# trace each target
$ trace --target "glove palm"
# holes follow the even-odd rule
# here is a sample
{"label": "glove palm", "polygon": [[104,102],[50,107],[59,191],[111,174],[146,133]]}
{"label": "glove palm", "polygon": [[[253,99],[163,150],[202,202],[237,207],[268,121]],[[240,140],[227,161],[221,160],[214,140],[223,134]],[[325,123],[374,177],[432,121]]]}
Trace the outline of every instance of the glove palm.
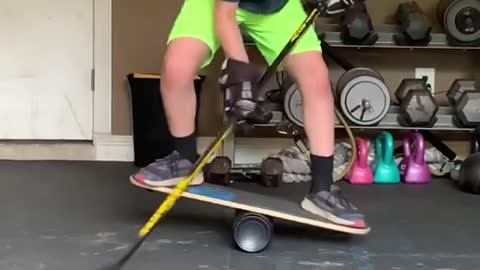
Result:
{"label": "glove palm", "polygon": [[257,100],[259,91],[257,84],[266,69],[265,67],[231,59],[226,59],[223,64],[219,81],[222,92],[224,92],[224,111],[228,117],[240,124],[244,123],[253,124],[268,123],[271,118],[271,113],[264,112],[257,103]]}

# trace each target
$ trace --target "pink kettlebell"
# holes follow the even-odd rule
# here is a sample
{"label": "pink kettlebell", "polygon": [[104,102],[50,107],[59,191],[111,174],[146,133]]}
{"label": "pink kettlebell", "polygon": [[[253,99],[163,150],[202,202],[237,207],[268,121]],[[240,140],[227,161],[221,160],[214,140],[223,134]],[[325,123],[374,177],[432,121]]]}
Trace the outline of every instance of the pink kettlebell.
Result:
{"label": "pink kettlebell", "polygon": [[421,184],[430,183],[432,180],[432,176],[428,165],[424,158],[425,154],[425,144],[423,136],[418,132],[410,132],[405,138],[403,144],[404,158],[400,164],[400,169],[403,182],[413,184]]}
{"label": "pink kettlebell", "polygon": [[364,139],[357,139],[357,158],[352,167],[349,177],[349,182],[352,184],[373,184],[374,180],[373,172],[368,163],[368,142]]}

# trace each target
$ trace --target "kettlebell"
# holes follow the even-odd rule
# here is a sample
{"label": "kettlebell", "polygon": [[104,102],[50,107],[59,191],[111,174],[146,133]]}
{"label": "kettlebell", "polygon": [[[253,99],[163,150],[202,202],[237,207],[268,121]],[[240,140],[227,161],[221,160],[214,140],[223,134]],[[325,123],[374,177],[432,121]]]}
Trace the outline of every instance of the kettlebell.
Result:
{"label": "kettlebell", "polygon": [[470,152],[471,154],[475,153],[480,152],[480,127],[476,127],[472,134],[472,139]]}
{"label": "kettlebell", "polygon": [[403,145],[404,157],[402,161],[400,166],[401,174],[403,182],[408,183],[415,183],[419,184],[428,183],[432,180],[431,172],[429,167],[425,160],[425,145],[423,136],[418,132],[411,132],[404,138]]}
{"label": "kettlebell", "polygon": [[376,151],[376,158],[373,166],[374,168],[374,182],[381,184],[395,184],[401,182],[400,176],[400,172],[398,166],[394,160],[394,142],[392,134],[386,131],[382,131],[380,135],[378,135],[375,141]]}
{"label": "kettlebell", "polygon": [[373,172],[370,167],[368,163],[368,142],[364,139],[357,139],[357,158],[353,165],[349,175],[348,179],[351,184],[373,184]]}

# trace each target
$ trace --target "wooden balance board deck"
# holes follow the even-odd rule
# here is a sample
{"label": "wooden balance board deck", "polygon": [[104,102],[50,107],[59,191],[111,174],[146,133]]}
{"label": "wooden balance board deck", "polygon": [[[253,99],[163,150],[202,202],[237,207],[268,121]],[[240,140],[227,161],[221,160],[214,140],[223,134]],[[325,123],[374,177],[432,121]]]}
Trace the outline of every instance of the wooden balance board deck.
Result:
{"label": "wooden balance board deck", "polygon": [[[339,225],[305,211],[300,206],[300,202],[296,202],[271,196],[235,189],[230,187],[211,184],[203,182],[201,185],[189,187],[181,196],[187,198],[213,204],[231,208],[265,215],[274,218],[282,219],[294,222],[351,234],[366,234],[370,231],[370,227],[364,228],[357,228]],[[168,194],[172,192],[175,187],[153,187],[139,183],[131,179],[131,183],[141,188]]]}

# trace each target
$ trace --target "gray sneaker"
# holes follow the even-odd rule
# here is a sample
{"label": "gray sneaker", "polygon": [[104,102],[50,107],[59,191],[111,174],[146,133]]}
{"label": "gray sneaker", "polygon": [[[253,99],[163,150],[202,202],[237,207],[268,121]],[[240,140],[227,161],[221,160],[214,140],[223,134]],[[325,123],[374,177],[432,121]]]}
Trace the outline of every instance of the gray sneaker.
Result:
{"label": "gray sneaker", "polygon": [[[178,152],[174,151],[169,155],[161,159],[157,160],[130,177],[133,180],[140,183],[154,187],[165,186],[176,186],[179,182],[190,174],[193,168],[193,164],[189,160],[181,158]],[[190,185],[198,185],[204,182],[203,173],[200,173],[191,183]]]}
{"label": "gray sneaker", "polygon": [[340,189],[334,185],[332,185],[331,192],[324,191],[314,194],[310,194],[304,198],[300,206],[305,210],[314,214],[322,217],[332,222],[342,225],[359,228],[366,228],[367,224],[364,217],[353,204],[348,201],[341,193]]}

